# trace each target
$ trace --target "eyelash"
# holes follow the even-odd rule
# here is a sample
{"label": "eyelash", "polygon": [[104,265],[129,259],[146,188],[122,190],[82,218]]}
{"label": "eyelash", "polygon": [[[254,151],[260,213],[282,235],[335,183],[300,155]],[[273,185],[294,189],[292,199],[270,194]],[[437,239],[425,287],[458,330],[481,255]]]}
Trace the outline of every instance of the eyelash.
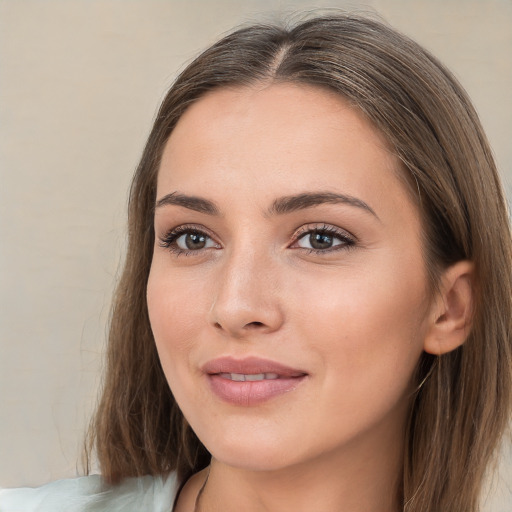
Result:
{"label": "eyelash", "polygon": [[[298,247],[309,254],[318,254],[323,255],[337,251],[350,249],[356,245],[356,241],[354,237],[344,230],[325,224],[320,225],[310,226],[305,226],[293,235],[294,243],[295,244],[308,235],[315,233],[329,236],[333,238],[337,238],[341,243],[330,248],[324,249],[319,249]],[[182,225],[171,230],[164,236],[160,238],[160,246],[179,256],[190,256],[197,255],[205,250],[206,248],[191,250],[180,249],[175,242],[184,234],[194,234],[206,237],[211,240],[214,240],[207,232],[193,225]]]}
{"label": "eyelash", "polygon": [[354,247],[356,243],[355,238],[346,231],[330,225],[323,224],[321,225],[315,225],[313,228],[311,225],[305,226],[298,231],[293,237],[295,241],[294,244],[298,243],[298,241],[314,233],[325,235],[336,238],[342,242],[328,249],[300,248],[304,250],[309,254],[324,254],[342,250],[346,250]]}
{"label": "eyelash", "polygon": [[178,256],[188,256],[195,255],[203,251],[205,249],[191,250],[186,250],[178,247],[175,242],[184,234],[194,234],[201,235],[213,240],[213,239],[207,232],[192,225],[182,225],[171,230],[164,236],[160,238],[160,247],[164,248],[177,255]]}

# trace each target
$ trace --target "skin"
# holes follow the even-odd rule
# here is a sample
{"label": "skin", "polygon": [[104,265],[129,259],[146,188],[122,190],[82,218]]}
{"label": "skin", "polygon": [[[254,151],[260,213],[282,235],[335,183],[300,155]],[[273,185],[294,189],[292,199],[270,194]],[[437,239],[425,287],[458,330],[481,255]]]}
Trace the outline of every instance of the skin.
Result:
{"label": "skin", "polygon": [[[147,293],[150,319],[162,366],[174,395],[190,425],[213,456],[210,473],[200,504],[200,510],[388,512],[398,510],[396,491],[400,476],[404,431],[411,396],[413,371],[424,348],[440,353],[453,348],[434,327],[452,317],[440,307],[452,304],[459,317],[466,310],[457,293],[448,300],[427,301],[427,279],[420,238],[421,224],[418,211],[397,175],[401,168],[381,136],[361,114],[336,95],[314,87],[285,84],[260,85],[253,87],[222,89],[210,93],[191,106],[180,119],[165,148],[158,177],[157,202],[172,192],[205,198],[217,205],[217,216],[175,204],[161,204],[155,209],[155,246]],[[226,403],[212,393],[200,366],[214,358],[227,355],[239,358],[255,355],[307,371],[307,377],[293,390],[257,406],[245,407]],[[358,204],[325,203],[279,215],[267,213],[276,198],[308,192],[327,192],[347,195],[365,203],[371,211]],[[164,248],[162,241],[178,225],[207,234],[205,248],[176,253],[188,234]],[[177,511],[193,511],[195,498],[207,474],[203,471],[187,483],[177,504]],[[327,228],[336,230],[330,248],[311,253],[311,231]],[[445,284],[448,291],[456,281],[467,292],[467,281],[458,277],[469,269],[464,267]]]}

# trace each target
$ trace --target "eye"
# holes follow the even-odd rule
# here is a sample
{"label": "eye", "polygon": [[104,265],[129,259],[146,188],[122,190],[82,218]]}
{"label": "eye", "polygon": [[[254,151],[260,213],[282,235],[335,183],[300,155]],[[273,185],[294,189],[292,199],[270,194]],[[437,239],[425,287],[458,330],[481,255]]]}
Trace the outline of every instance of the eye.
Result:
{"label": "eye", "polygon": [[194,252],[199,252],[206,249],[221,247],[206,233],[196,228],[184,226],[180,226],[168,232],[164,237],[160,238],[160,246],[169,250],[174,253],[188,255]]}
{"label": "eye", "polygon": [[198,250],[213,246],[212,240],[206,235],[202,233],[198,232],[188,232],[176,238],[175,242],[177,247],[183,250]]}
{"label": "eye", "polygon": [[335,227],[323,225],[323,226],[312,228],[310,227],[301,232],[297,237],[296,246],[300,248],[306,249],[312,252],[323,253],[346,248],[351,247],[355,244],[354,238],[345,231]]}

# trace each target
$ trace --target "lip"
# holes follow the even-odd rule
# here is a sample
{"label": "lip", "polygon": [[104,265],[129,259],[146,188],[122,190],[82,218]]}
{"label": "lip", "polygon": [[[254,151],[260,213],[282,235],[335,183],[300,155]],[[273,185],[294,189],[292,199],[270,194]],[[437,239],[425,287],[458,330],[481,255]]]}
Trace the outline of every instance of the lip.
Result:
{"label": "lip", "polygon": [[304,376],[307,372],[267,359],[255,357],[248,357],[239,359],[229,356],[214,359],[203,365],[201,369],[204,373],[211,374],[230,373],[249,374],[272,373],[278,374],[280,378],[288,378]]}
{"label": "lip", "polygon": [[[254,357],[239,359],[231,357],[222,357],[207,362],[201,369],[204,373],[214,394],[222,400],[231,404],[241,406],[252,406],[257,405],[294,390],[309,375],[305,371],[270,360]],[[240,381],[230,379],[228,374],[249,375],[271,374],[268,379]]]}

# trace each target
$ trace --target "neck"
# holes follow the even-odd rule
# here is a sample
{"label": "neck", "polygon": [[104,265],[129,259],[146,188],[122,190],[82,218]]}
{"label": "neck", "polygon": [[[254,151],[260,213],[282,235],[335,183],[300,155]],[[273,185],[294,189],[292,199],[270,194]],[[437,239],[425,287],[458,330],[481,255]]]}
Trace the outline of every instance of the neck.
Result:
{"label": "neck", "polygon": [[399,510],[399,484],[402,472],[403,449],[402,436],[392,435],[382,437],[382,431],[377,443],[367,439],[354,440],[350,445],[336,451],[285,468],[266,471],[234,467],[212,458],[208,479],[196,507],[196,512],[273,512],[308,512],[312,510],[348,512],[395,512]]}

